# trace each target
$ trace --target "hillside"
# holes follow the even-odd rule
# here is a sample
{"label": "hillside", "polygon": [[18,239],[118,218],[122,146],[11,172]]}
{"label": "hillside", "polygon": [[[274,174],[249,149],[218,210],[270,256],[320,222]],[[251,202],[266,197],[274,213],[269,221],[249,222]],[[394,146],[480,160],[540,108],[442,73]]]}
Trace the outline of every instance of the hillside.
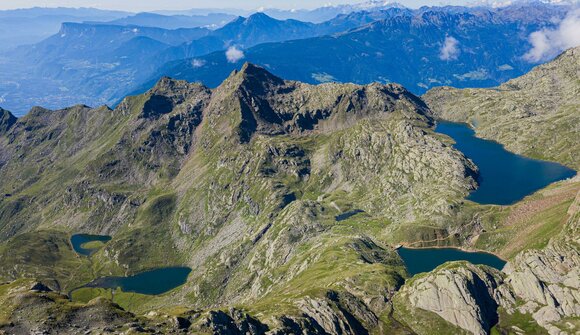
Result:
{"label": "hillside", "polygon": [[[187,265],[196,269],[185,286],[167,296],[152,299],[137,309],[141,310],[169,303],[207,308],[224,304],[249,304],[257,308],[256,299],[280,299],[280,294],[293,296],[286,307],[293,311],[304,294],[324,300],[329,289],[342,291],[347,283],[359,288],[366,298],[376,300],[377,316],[384,307],[382,294],[390,295],[402,282],[405,271],[395,252],[384,246],[398,236],[411,239],[447,232],[455,207],[473,186],[474,167],[430,129],[433,119],[423,103],[399,85],[330,84],[315,86],[283,80],[247,63],[240,72],[235,72],[216,89],[165,78],[144,95],[126,98],[115,110],[78,106],[58,111],[36,108],[14,123],[8,116],[0,142],[0,176],[8,182],[2,184],[0,210],[0,235],[6,248],[0,251],[2,281],[32,276],[67,291],[89,280],[92,275],[133,273],[156,266]],[[113,235],[113,240],[92,257],[92,265],[76,257],[67,245],[67,236],[79,232]],[[338,223],[334,216],[353,209],[365,210],[362,226],[348,220]]]}
{"label": "hillside", "polygon": [[489,89],[457,89],[449,87],[435,88],[426,93],[423,97],[437,117],[453,121],[469,123],[474,126],[477,136],[494,140],[504,144],[509,150],[532,157],[560,162],[578,170],[580,166],[580,158],[578,151],[580,142],[580,47],[576,47],[568,50],[551,62],[538,66],[525,75],[509,81],[495,88]]}
{"label": "hillside", "polygon": [[[53,111],[37,107],[18,120],[3,109],[0,124],[0,216],[0,304],[0,331],[17,334],[40,332],[67,334],[82,332],[191,332],[197,334],[373,334],[486,333],[493,327],[501,331],[512,326],[563,329],[577,318],[574,273],[578,261],[577,244],[559,242],[577,229],[579,180],[562,181],[512,206],[483,206],[463,199],[476,186],[477,167],[452,145],[450,138],[434,132],[435,116],[423,101],[398,84],[309,84],[284,80],[248,62],[213,90],[198,83],[163,78],[144,94],[125,98],[116,108],[77,106]],[[398,244],[451,245],[495,251],[508,257],[509,273],[463,263],[447,263],[432,272],[411,278],[394,247]],[[184,284],[159,296],[83,285],[103,276],[129,276],[148,269],[182,265],[192,269]],[[90,257],[76,254],[71,245],[71,235],[79,233],[111,235]],[[456,321],[455,314],[440,312],[451,305],[466,313],[466,323]],[[546,260],[541,273],[528,273],[536,256]],[[534,223],[525,237],[512,228]],[[543,299],[532,286],[550,287]],[[441,295],[433,294],[433,288],[445,285]],[[441,284],[440,276],[457,279]],[[548,198],[549,204],[537,205]]]}

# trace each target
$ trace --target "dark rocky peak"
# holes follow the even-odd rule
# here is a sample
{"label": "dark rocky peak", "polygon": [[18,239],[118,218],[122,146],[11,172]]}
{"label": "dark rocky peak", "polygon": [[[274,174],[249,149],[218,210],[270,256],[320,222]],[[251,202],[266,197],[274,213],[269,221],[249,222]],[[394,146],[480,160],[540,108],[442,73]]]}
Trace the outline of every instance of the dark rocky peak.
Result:
{"label": "dark rocky peak", "polygon": [[277,93],[275,89],[276,87],[285,85],[285,81],[282,79],[272,74],[262,67],[246,62],[237,74],[241,78],[240,84],[242,88],[256,95],[260,95],[273,94]]}
{"label": "dark rocky peak", "polygon": [[216,106],[219,111],[223,110],[222,105],[238,106],[238,108],[228,108],[228,112],[236,112],[241,114],[241,121],[236,130],[242,142],[247,142],[255,132],[274,135],[283,133],[282,124],[284,121],[276,109],[271,102],[272,97],[293,89],[296,83],[282,80],[261,67],[250,63],[245,63],[239,71],[233,71],[229,77],[219,86],[214,91],[214,102],[217,102]]}
{"label": "dark rocky peak", "polygon": [[140,116],[146,118],[155,118],[171,112],[179,105],[191,99],[195,101],[195,105],[199,104],[199,100],[205,100],[210,94],[210,90],[206,87],[198,83],[191,83],[181,80],[175,80],[168,77],[162,77],[153,88],[149,90],[146,94],[148,98],[145,102]]}
{"label": "dark rocky peak", "polygon": [[16,123],[17,119],[12,113],[8,111],[1,108],[0,109],[0,136],[8,132],[9,129]]}
{"label": "dark rocky peak", "polygon": [[[236,126],[241,142],[248,142],[255,133],[268,135],[295,134],[313,131],[332,131],[350,126],[364,118],[384,116],[395,110],[401,110],[415,114],[427,115],[428,109],[420,99],[398,84],[383,85],[374,83],[370,85],[336,84],[310,85],[293,81],[285,81],[273,75],[263,68],[246,62],[240,71],[234,71],[227,80],[214,91],[214,103],[212,109],[220,114],[227,113],[240,113],[241,122]],[[236,108],[219,108],[224,105],[236,106]],[[231,116],[227,119],[237,119],[237,116]]]}
{"label": "dark rocky peak", "polygon": [[219,30],[227,30],[228,28],[237,27],[241,25],[266,25],[278,22],[280,21],[260,12],[258,12],[251,15],[246,18],[241,16],[232,21],[221,29]]}

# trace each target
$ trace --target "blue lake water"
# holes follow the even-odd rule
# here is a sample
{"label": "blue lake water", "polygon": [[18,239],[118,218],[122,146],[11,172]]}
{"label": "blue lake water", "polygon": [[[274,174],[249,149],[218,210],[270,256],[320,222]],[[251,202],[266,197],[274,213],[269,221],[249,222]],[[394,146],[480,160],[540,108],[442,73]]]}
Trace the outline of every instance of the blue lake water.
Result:
{"label": "blue lake water", "polygon": [[357,214],[365,212],[363,210],[357,209],[355,210],[353,210],[339,214],[340,215],[335,216],[335,220],[339,222],[347,219]]}
{"label": "blue lake water", "polygon": [[80,234],[76,234],[71,237],[71,243],[75,252],[81,255],[89,256],[93,253],[99,249],[82,248],[82,245],[86,243],[96,241],[100,241],[105,243],[111,240],[111,236],[100,235]]}
{"label": "blue lake water", "polygon": [[557,163],[531,159],[509,152],[499,143],[475,137],[475,132],[466,124],[443,122],[439,121],[436,128],[437,132],[450,136],[457,143],[453,146],[461,151],[479,167],[480,174],[478,178],[479,187],[466,198],[481,204],[508,205],[520,200],[526,196],[554,182],[572,177],[576,174],[576,171]]}
{"label": "blue lake water", "polygon": [[139,273],[131,276],[123,277],[112,276],[99,278],[84,286],[84,287],[103,288],[108,288],[112,289],[119,288],[125,292],[131,292],[149,295],[156,295],[164,293],[184,284],[186,282],[191,269],[186,267],[168,267],[166,268],[159,268],[152,270]]}
{"label": "blue lake water", "polygon": [[404,261],[410,275],[414,275],[418,273],[431,271],[443,263],[450,261],[460,261],[458,260],[468,261],[473,264],[483,264],[501,270],[506,262],[494,255],[489,253],[477,252],[468,252],[453,248],[422,248],[416,249],[403,247],[396,250]]}

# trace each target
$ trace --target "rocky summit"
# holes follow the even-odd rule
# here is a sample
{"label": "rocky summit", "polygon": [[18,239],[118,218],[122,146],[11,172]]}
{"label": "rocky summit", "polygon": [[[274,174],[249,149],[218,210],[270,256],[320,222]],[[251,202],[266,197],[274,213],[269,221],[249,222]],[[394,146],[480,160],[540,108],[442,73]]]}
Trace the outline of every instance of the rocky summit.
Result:
{"label": "rocky summit", "polygon": [[[36,107],[19,119],[0,109],[0,317],[0,334],[192,333],[197,334],[322,334],[565,333],[579,329],[580,304],[578,279],[578,178],[559,182],[511,206],[480,205],[464,199],[478,185],[478,168],[453,146],[450,138],[435,132],[436,114],[419,98],[398,84],[308,84],[280,79],[261,67],[247,63],[214,89],[165,77],[144,94],[125,98],[115,109],[80,105],[56,111]],[[454,246],[492,251],[509,259],[503,271],[462,262],[445,263],[432,272],[410,276],[394,247],[400,244],[418,246]],[[192,269],[185,282],[161,294],[148,294],[135,289],[112,288],[101,283],[172,266]],[[92,252],[79,255],[71,243],[71,236],[81,233],[112,237],[81,244]]]}

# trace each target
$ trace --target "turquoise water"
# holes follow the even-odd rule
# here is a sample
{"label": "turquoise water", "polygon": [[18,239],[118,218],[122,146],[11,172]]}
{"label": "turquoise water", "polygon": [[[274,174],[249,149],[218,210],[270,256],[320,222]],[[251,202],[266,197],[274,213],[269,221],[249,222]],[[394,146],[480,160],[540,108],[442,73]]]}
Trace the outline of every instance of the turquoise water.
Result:
{"label": "turquoise water", "polygon": [[469,195],[468,199],[481,204],[487,204],[508,205],[520,200],[526,196],[554,182],[572,177],[576,174],[576,171],[556,163],[527,158],[507,151],[502,145],[496,142],[482,139],[475,137],[475,131],[465,124],[446,122],[439,122],[436,128],[437,132],[448,135],[456,141],[455,148],[461,151],[478,166],[480,174],[478,178],[479,187]]}
{"label": "turquoise water", "polygon": [[100,241],[105,243],[111,240],[111,236],[100,235],[80,234],[76,234],[71,237],[71,243],[75,252],[81,255],[89,256],[98,249],[91,249],[81,248],[84,243],[96,241]]}
{"label": "turquoise water", "polygon": [[425,248],[415,249],[402,247],[397,250],[404,262],[410,275],[414,275],[423,272],[429,272],[445,262],[452,261],[460,261],[458,260],[468,261],[473,264],[483,264],[501,270],[506,262],[494,255],[489,253],[477,252],[468,252],[453,248]]}
{"label": "turquoise water", "polygon": [[112,276],[99,278],[83,287],[104,288],[108,288],[112,289],[119,288],[125,292],[131,292],[149,295],[156,295],[164,293],[184,284],[186,282],[191,269],[186,267],[165,267],[143,272],[127,277],[120,277]]}

